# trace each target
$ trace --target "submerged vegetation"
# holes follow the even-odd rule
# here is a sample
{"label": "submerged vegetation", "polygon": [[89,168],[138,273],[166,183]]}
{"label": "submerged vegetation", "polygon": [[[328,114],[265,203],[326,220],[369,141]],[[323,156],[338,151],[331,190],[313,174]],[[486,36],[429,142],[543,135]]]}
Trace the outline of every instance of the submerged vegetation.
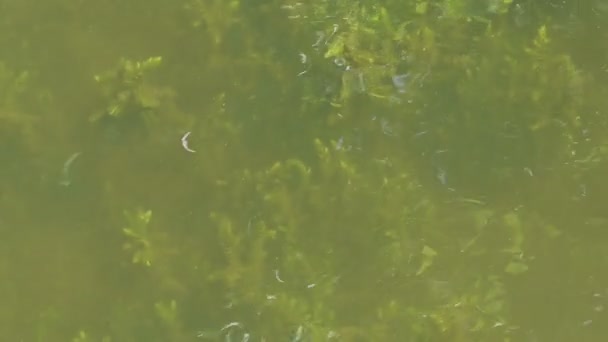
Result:
{"label": "submerged vegetation", "polygon": [[[82,101],[63,97],[46,79],[48,64],[31,56],[28,69],[8,61],[0,63],[0,118],[4,165],[1,204],[13,213],[5,219],[35,229],[60,247],[64,260],[48,268],[66,278],[49,282],[41,304],[7,303],[18,315],[5,319],[0,335],[35,341],[397,341],[511,341],[608,336],[599,316],[608,292],[601,285],[608,255],[599,241],[606,237],[604,178],[608,141],[606,51],[601,62],[572,49],[572,41],[595,32],[596,14],[607,9],[594,3],[590,13],[548,1],[487,0],[393,1],[275,1],[255,6],[247,2],[186,0],[163,4],[96,5],[94,15],[74,3],[51,1],[74,27],[88,24],[96,45],[83,32],[68,32],[70,48],[50,47],[70,56],[104,45],[97,58],[78,65],[79,74],[66,73],[66,82],[82,82]],[[23,266],[2,265],[7,291],[29,296],[4,269],[41,267],[22,254]],[[121,37],[98,21],[114,19],[116,27],[128,27]],[[538,319],[554,311],[559,300],[567,309],[562,317]],[[83,300],[75,308],[63,303],[66,291]],[[14,232],[13,244],[37,241]],[[63,188],[54,177],[61,174],[61,155],[65,155]],[[37,175],[37,181],[13,180],[19,175]],[[36,32],[25,32],[24,41],[37,39]],[[41,143],[40,135],[62,138]],[[48,226],[66,226],[50,235]],[[9,10],[21,15],[26,11],[18,6]],[[58,253],[44,247],[40,253]]]}

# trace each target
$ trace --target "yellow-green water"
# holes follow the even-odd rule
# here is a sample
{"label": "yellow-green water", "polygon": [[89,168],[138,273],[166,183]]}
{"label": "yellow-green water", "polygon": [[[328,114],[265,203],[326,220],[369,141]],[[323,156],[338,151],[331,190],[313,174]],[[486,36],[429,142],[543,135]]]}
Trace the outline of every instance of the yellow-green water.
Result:
{"label": "yellow-green water", "polygon": [[253,1],[190,0],[168,1],[51,1],[0,1],[0,341],[517,341],[603,341],[607,339],[608,271],[608,181],[608,7],[600,1],[443,0],[439,1]]}

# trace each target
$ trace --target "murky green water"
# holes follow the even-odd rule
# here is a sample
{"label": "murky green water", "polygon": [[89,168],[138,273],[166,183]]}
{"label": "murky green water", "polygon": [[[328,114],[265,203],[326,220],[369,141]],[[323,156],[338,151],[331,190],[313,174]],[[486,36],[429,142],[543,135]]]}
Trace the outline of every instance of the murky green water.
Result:
{"label": "murky green water", "polygon": [[608,7],[600,1],[514,1],[506,0],[249,2],[210,0],[151,1],[0,1],[0,340],[12,341],[603,341],[607,339],[608,270],[608,181]]}

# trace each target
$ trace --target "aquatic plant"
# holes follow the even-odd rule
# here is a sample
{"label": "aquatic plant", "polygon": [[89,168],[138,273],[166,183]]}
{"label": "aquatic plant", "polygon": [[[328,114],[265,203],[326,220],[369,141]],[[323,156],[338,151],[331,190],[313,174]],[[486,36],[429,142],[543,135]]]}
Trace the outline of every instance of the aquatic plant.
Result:
{"label": "aquatic plant", "polygon": [[[517,340],[523,338],[525,321],[513,289],[529,280],[553,251],[578,244],[567,217],[571,210],[599,210],[586,206],[587,187],[578,189],[600,175],[607,152],[606,120],[597,112],[606,105],[605,93],[595,75],[581,67],[571,52],[561,46],[557,28],[543,11],[529,11],[528,3],[507,0],[377,1],[274,1],[258,7],[251,3],[191,0],[175,6],[175,45],[192,46],[192,56],[185,51],[182,62],[168,50],[140,60],[123,58],[112,68],[93,77],[100,93],[87,129],[112,122],[134,138],[113,144],[102,153],[84,152],[96,200],[95,217],[110,217],[99,225],[110,243],[124,247],[115,268],[127,281],[117,290],[119,301],[98,304],[107,324],[74,327],[68,337],[74,341],[187,341],[194,340],[255,341],[288,340],[292,341],[489,340]],[[12,73],[0,68],[0,83],[4,88],[0,110],[14,106],[29,73]],[[581,260],[606,258],[601,246],[592,249],[572,248]],[[567,210],[554,216],[547,214],[547,198]],[[57,324],[48,318],[39,328],[39,339],[51,336],[46,327]],[[601,215],[596,215],[584,227],[604,226]],[[130,134],[143,126],[147,135]],[[171,84],[173,72],[182,84]],[[183,102],[178,90],[190,93]]]}
{"label": "aquatic plant", "polygon": [[151,71],[155,70],[161,65],[162,57],[151,57],[142,61],[133,61],[126,59],[121,59],[117,67],[95,76],[94,78],[101,88],[104,97],[108,104],[105,110],[96,113],[90,117],[90,121],[94,122],[106,116],[118,118],[127,115],[134,115],[146,117],[148,112],[158,108],[163,94],[158,88],[151,87],[146,81],[145,77]]}

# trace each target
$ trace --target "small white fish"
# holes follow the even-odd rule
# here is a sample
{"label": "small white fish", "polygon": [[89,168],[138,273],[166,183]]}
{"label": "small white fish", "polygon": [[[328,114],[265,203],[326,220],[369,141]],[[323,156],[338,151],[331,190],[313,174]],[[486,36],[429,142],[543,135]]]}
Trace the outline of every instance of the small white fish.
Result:
{"label": "small white fish", "polygon": [[285,282],[281,279],[281,278],[279,274],[279,270],[277,268],[275,271],[275,277],[278,282],[283,283]]}
{"label": "small white fish", "polygon": [[181,137],[181,142],[184,149],[189,152],[193,153],[197,152],[189,147],[188,142],[188,138],[191,133],[192,132],[186,132],[182,138]]}
{"label": "small white fish", "polygon": [[71,184],[70,175],[69,176],[71,166],[76,159],[81,155],[81,152],[77,152],[73,154],[72,154],[63,165],[62,174],[62,180],[58,183],[63,186],[68,186]]}
{"label": "small white fish", "polygon": [[224,331],[233,328],[237,327],[242,329],[243,328],[243,324],[239,322],[232,322],[227,324],[219,330]]}

